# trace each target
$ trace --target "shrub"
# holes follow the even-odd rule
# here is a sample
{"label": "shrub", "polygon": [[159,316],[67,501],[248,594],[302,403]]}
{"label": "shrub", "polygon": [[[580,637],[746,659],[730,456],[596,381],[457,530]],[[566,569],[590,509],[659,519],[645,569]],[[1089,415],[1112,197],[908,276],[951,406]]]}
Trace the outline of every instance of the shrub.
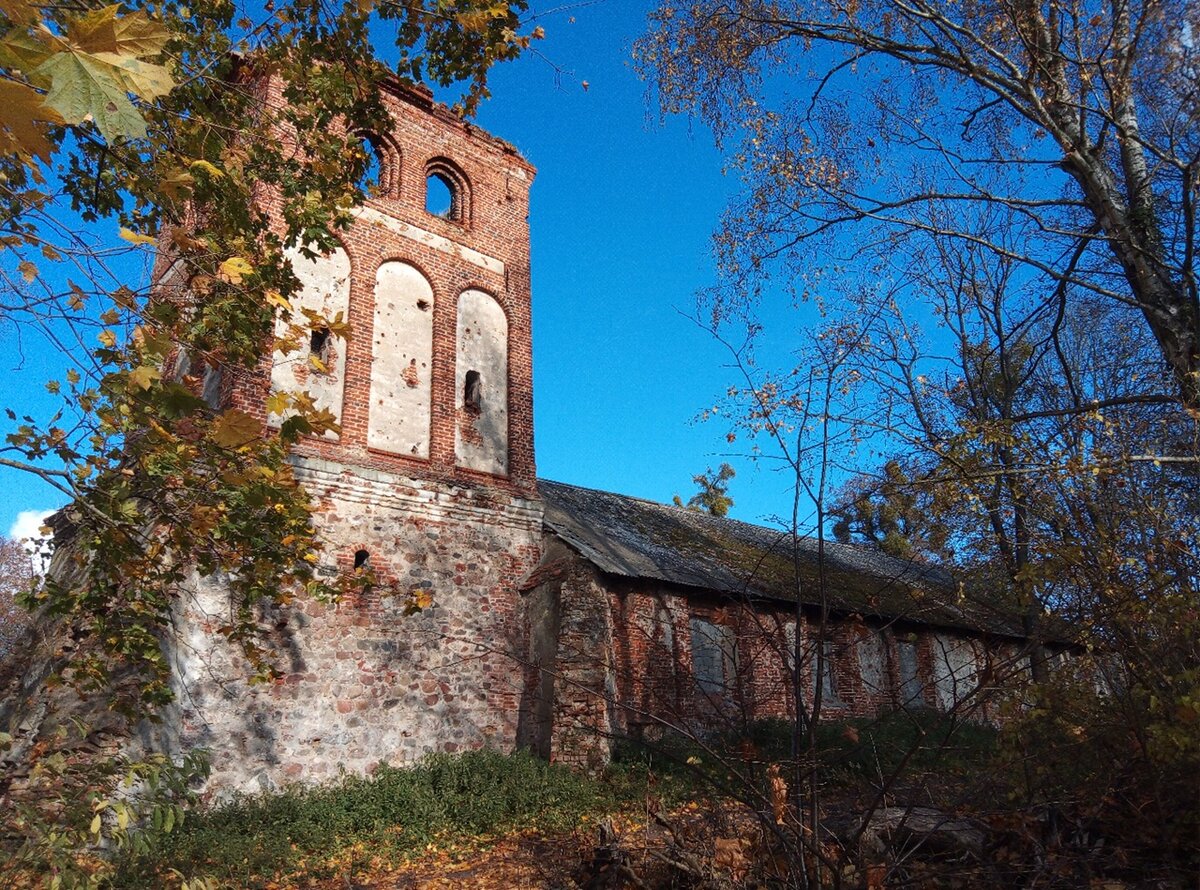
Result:
{"label": "shrub", "polygon": [[189,876],[207,875],[239,887],[260,887],[273,878],[302,870],[319,877],[332,863],[363,849],[387,859],[401,859],[435,841],[443,843],[498,834],[517,827],[556,830],[574,826],[582,815],[614,808],[619,802],[601,783],[521,752],[509,755],[484,750],[458,755],[431,755],[409,769],[381,765],[372,777],[346,776],[327,786],[290,786],[277,793],[243,797],[191,816],[184,831],[162,841],[149,852],[123,862],[114,886],[126,888],[161,887],[162,877],[173,870]]}

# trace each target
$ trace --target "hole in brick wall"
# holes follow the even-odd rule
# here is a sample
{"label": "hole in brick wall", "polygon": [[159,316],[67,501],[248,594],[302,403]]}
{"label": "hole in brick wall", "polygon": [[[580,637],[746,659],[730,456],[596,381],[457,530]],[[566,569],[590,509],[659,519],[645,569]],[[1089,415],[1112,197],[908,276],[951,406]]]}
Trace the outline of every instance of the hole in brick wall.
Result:
{"label": "hole in brick wall", "polygon": [[354,569],[366,569],[369,565],[370,555],[367,550],[359,549],[361,550],[356,551],[354,559]]}
{"label": "hole in brick wall", "polygon": [[453,183],[444,175],[437,173],[432,173],[427,177],[426,196],[426,211],[433,215],[452,220],[457,219],[456,197]]}
{"label": "hole in brick wall", "polygon": [[463,404],[465,409],[471,412],[477,413],[481,410],[482,392],[482,383],[480,371],[475,370],[467,370],[464,382]]}
{"label": "hole in brick wall", "polygon": [[310,354],[324,359],[329,344],[330,336],[330,331],[326,328],[319,328],[311,331],[310,336]]}

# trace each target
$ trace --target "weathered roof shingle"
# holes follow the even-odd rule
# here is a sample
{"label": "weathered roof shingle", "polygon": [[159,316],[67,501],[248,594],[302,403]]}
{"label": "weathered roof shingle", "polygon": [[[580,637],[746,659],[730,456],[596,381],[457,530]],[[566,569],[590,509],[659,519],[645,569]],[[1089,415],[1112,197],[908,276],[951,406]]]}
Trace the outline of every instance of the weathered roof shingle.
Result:
{"label": "weathered roof shingle", "polygon": [[[628,578],[651,580],[720,593],[819,605],[818,542],[810,537],[794,537],[789,531],[764,527],[632,497],[540,479],[538,487],[545,504],[545,525],[602,572]],[[886,619],[901,619],[944,627],[1021,637],[1020,623],[1012,616],[969,601],[953,576],[940,568],[897,559],[867,548],[828,541],[824,543],[826,587],[831,609]]]}

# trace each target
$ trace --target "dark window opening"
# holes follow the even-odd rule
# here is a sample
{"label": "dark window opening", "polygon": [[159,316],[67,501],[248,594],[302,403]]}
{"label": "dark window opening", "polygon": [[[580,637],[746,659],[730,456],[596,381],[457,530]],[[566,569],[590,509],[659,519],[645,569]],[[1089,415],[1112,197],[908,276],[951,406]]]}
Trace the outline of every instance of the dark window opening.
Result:
{"label": "dark window opening", "polygon": [[370,556],[368,550],[359,550],[355,552],[354,563],[354,569],[364,569],[368,567]]}
{"label": "dark window opening", "polygon": [[330,339],[330,332],[328,328],[319,328],[311,331],[310,338],[310,353],[319,358],[324,358]]}
{"label": "dark window opening", "polygon": [[[829,705],[838,706],[842,704],[838,696],[837,681],[835,674],[835,662],[837,655],[837,648],[833,641],[825,640],[822,644],[821,671],[821,692],[823,701]],[[814,662],[814,674],[816,666]]]}
{"label": "dark window opening", "polygon": [[477,413],[481,410],[482,394],[482,382],[480,372],[475,370],[468,370],[465,375],[463,401],[464,407],[469,411]]}
{"label": "dark window opening", "polygon": [[448,219],[454,220],[458,218],[457,196],[454,185],[446,176],[438,173],[432,173],[427,177],[426,196],[426,211],[433,215]]}

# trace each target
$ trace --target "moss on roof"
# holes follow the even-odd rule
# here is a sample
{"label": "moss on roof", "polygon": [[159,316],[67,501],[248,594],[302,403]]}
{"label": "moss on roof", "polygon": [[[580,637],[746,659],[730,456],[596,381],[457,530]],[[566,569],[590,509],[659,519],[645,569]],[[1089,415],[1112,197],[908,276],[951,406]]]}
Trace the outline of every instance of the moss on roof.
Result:
{"label": "moss on roof", "polygon": [[1020,619],[972,601],[956,578],[942,568],[890,557],[869,548],[792,535],[789,531],[764,527],[631,497],[539,479],[539,490],[545,503],[545,525],[601,571],[626,578],[647,579],[724,594],[804,603],[815,607],[821,605],[820,568],[824,566],[826,601],[831,609],[889,620],[899,619],[944,627],[1020,637]]}

